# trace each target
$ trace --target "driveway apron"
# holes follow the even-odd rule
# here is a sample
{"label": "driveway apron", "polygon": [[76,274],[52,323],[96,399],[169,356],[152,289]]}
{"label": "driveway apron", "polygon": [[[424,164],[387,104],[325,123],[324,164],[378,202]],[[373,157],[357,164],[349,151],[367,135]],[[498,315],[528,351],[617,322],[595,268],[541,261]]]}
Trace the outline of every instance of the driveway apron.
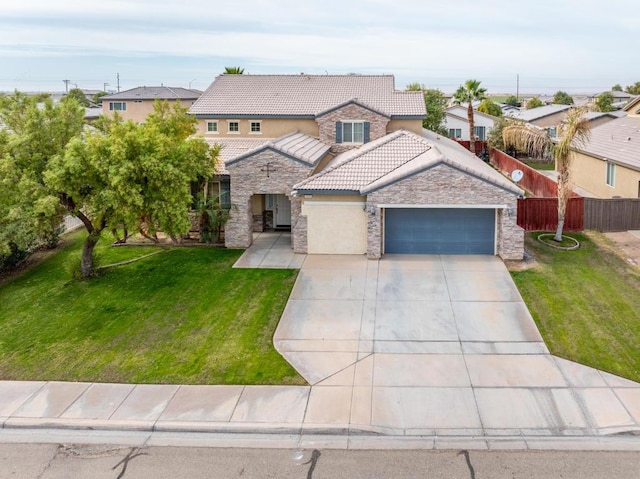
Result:
{"label": "driveway apron", "polygon": [[601,435],[640,429],[640,384],[636,383],[550,355],[529,312],[501,259],[490,256],[431,256],[389,255],[376,262],[361,256],[307,255],[273,340],[276,348],[312,386],[304,418],[305,428],[333,426],[395,434],[494,435]]}

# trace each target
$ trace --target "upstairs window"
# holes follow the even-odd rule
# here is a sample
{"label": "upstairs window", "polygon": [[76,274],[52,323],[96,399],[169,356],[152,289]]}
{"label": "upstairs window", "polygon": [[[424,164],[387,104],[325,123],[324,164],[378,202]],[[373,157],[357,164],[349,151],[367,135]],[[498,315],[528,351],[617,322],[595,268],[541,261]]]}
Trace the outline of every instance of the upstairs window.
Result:
{"label": "upstairs window", "polygon": [[261,122],[259,121],[254,121],[250,122],[250,133],[255,134],[260,134],[261,132]]}
{"label": "upstairs window", "polygon": [[453,139],[460,139],[462,135],[462,130],[460,129],[449,128],[449,137]]}
{"label": "upstairs window", "polygon": [[349,121],[336,122],[336,143],[366,143],[370,141],[370,123],[365,121],[359,121],[347,120]]}
{"label": "upstairs window", "polygon": [[608,162],[606,164],[606,184],[611,187],[615,187],[615,174],[616,166],[614,163]]}
{"label": "upstairs window", "polygon": [[486,127],[484,126],[474,126],[474,135],[478,140],[483,141],[486,139]]}
{"label": "upstairs window", "polygon": [[126,102],[109,102],[109,110],[112,111],[126,111]]}
{"label": "upstairs window", "polygon": [[228,121],[228,132],[231,133],[239,133],[239,121]]}
{"label": "upstairs window", "polygon": [[218,122],[216,121],[207,121],[206,124],[206,131],[209,133],[218,133]]}

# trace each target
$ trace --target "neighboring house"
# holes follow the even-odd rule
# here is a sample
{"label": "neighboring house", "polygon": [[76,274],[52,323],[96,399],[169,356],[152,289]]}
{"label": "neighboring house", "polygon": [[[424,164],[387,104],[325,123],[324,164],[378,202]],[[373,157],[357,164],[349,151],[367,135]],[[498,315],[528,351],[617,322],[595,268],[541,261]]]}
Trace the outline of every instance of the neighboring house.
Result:
{"label": "neighboring house", "polygon": [[504,113],[505,118],[512,118],[546,130],[548,131],[550,136],[556,136],[558,126],[561,124],[571,106],[567,105],[552,104],[526,110],[527,109],[513,110]]}
{"label": "neighboring house", "polygon": [[612,120],[626,116],[626,112],[622,110],[617,110],[610,112],[598,112],[594,111],[586,112],[584,116],[589,120],[591,129]]}
{"label": "neighboring house", "polygon": [[517,198],[523,191],[455,142],[422,129],[422,121],[426,113],[422,92],[396,91],[393,76],[337,75],[220,75],[190,110],[199,120],[199,132],[209,143],[222,145],[216,178],[217,190],[229,194],[232,214],[224,229],[227,247],[246,248],[253,242],[253,232],[268,229],[291,229],[293,250],[300,253],[337,254],[366,254],[373,259],[387,253],[497,254],[507,259],[521,259],[523,254],[523,230],[516,225]]}
{"label": "neighboring house", "polygon": [[147,116],[153,112],[153,106],[156,99],[167,100],[170,102],[178,101],[183,107],[188,108],[200,97],[201,92],[197,90],[174,87],[167,87],[163,86],[155,87],[142,86],[125,91],[104,96],[101,98],[102,104],[103,114],[108,115],[113,115],[115,111],[122,116],[125,120],[132,120],[136,122],[144,122]]}
{"label": "neighboring house", "polygon": [[633,198],[640,198],[640,97],[625,106],[627,116],[611,120],[592,129],[589,142],[586,146],[574,150],[572,165],[572,177],[575,185],[586,190],[597,197],[604,198],[620,197]]}
{"label": "neighboring house", "polygon": [[[446,109],[445,114],[446,128],[448,129],[450,138],[465,141],[469,141],[469,124],[467,116],[467,105],[455,105]],[[474,131],[476,140],[486,141],[488,133],[495,126],[496,117],[479,112],[474,109]]]}
{"label": "neighboring house", "polygon": [[627,92],[621,91],[608,91],[606,92],[602,92],[591,97],[590,100],[591,102],[595,102],[600,96],[606,93],[610,94],[613,98],[613,104],[621,104],[623,105],[627,103],[631,100],[636,98],[636,95],[631,94]]}

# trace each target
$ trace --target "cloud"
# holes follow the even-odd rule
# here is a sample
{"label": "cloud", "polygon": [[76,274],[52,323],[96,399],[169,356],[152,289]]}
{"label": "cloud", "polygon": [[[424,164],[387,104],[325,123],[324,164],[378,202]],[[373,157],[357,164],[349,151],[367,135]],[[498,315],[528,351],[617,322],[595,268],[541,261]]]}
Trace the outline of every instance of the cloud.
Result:
{"label": "cloud", "polygon": [[157,58],[158,64],[170,57],[200,58],[204,61],[230,59],[256,74],[262,71],[359,72],[393,73],[416,81],[431,77],[504,78],[520,73],[531,78],[556,78],[562,81],[579,80],[595,75],[629,82],[636,73],[629,58],[635,56],[635,31],[640,21],[635,5],[629,1],[613,0],[618,8],[605,8],[596,0],[541,0],[524,3],[508,0],[444,2],[440,1],[374,0],[345,2],[341,0],[245,0],[241,3],[184,0],[180,2],[161,0],[103,0],[99,2],[72,0],[31,0],[19,2],[4,2],[0,7],[0,58],[64,58],[67,65],[93,56],[97,63],[108,58]]}

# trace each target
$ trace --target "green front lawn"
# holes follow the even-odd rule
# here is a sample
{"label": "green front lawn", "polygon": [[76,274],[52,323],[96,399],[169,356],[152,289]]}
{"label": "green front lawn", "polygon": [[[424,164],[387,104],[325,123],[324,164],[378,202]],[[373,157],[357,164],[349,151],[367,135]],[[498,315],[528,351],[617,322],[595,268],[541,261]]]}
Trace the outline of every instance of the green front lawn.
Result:
{"label": "green front lawn", "polygon": [[524,271],[512,271],[512,276],[532,314],[544,339],[552,354],[640,382],[640,270],[626,263],[610,250],[611,246],[603,235],[593,233],[588,236],[581,234],[569,234],[581,241],[581,248],[574,251],[557,250],[541,244],[533,233],[526,236],[526,247],[539,264],[535,267]]}
{"label": "green front lawn", "polygon": [[[304,384],[304,380],[273,348],[272,337],[296,278],[295,270],[235,269],[230,268],[242,251],[203,247],[163,249],[161,253],[125,265],[107,269],[97,278],[87,281],[71,280],[66,265],[78,257],[85,234],[76,234],[68,238],[68,245],[58,253],[33,269],[0,286],[0,380],[49,380],[150,383],[219,384]],[[97,248],[100,264],[109,264],[145,255],[158,250],[153,247],[111,247],[102,239]]]}

